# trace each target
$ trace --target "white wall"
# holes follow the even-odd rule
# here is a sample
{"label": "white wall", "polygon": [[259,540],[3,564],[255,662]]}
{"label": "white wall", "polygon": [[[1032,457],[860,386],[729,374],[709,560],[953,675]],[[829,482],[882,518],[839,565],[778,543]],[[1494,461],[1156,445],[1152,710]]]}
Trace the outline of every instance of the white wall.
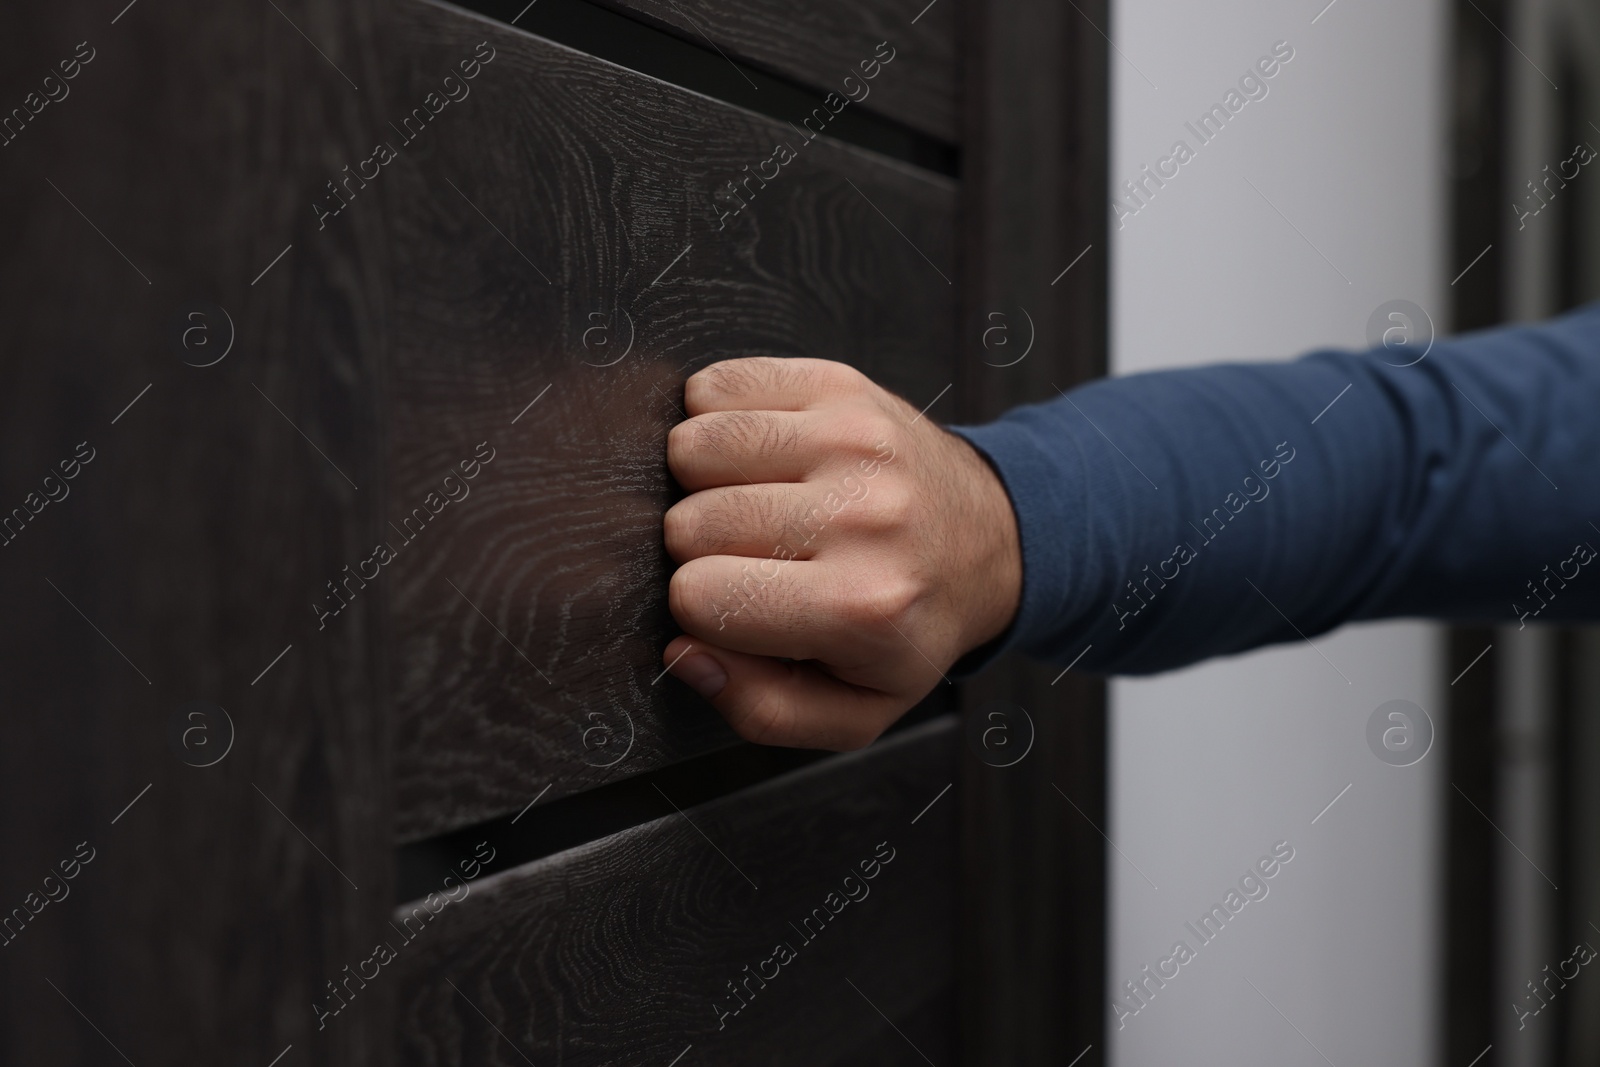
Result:
{"label": "white wall", "polygon": [[[1113,686],[1111,840],[1112,919],[1109,981],[1113,990],[1193,936],[1186,929],[1277,841],[1289,841],[1296,856],[1241,913],[1121,1030],[1108,1004],[1114,1063],[1150,1065],[1433,1063],[1437,1060],[1438,839],[1443,766],[1440,742],[1414,767],[1390,767],[1370,753],[1364,732],[1371,712],[1391,698],[1416,701],[1443,731],[1440,632],[1420,623],[1357,626],[1302,644]],[[1114,372],[1221,360],[1286,358],[1319,344],[1363,347],[1369,314],[1390,298],[1415,300],[1447,328],[1445,108],[1446,13],[1442,0],[1339,0],[1318,16],[1326,0],[1205,0],[1195,3],[1118,0],[1113,22],[1113,188],[1165,155],[1195,120],[1281,39],[1296,55],[1239,114],[1114,234],[1112,246]]]}

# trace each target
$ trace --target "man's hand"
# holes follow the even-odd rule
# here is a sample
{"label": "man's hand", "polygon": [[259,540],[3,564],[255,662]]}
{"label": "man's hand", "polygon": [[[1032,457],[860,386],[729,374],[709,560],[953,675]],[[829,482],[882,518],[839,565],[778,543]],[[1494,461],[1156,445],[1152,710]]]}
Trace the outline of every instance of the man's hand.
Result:
{"label": "man's hand", "polygon": [[722,362],[693,375],[684,386],[688,419],[668,434],[668,467],[690,495],[667,511],[664,523],[666,549],[680,566],[670,581],[669,609],[686,634],[669,643],[662,658],[674,674],[710,700],[744,739],[767,744],[837,749],[864,747],[932,689],[961,655],[1005,632],[1018,606],[1021,580],[1020,541],[1010,501],[996,474],[974,449],[847,365],[820,360],[752,358]]}

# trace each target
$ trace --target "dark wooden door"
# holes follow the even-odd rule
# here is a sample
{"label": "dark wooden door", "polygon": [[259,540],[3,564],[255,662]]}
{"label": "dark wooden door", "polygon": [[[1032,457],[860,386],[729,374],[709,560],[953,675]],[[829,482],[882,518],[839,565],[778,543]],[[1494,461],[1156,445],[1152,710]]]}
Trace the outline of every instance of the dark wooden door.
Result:
{"label": "dark wooden door", "polygon": [[[663,457],[688,374],[722,358],[816,356],[852,363],[942,421],[979,420],[1102,371],[1104,344],[1104,5],[1061,11],[1035,0],[712,5],[696,0],[272,3],[248,12],[146,1],[100,13],[25,12],[0,47],[26,115],[0,152],[0,209],[13,252],[6,268],[4,491],[24,510],[0,557],[5,603],[5,882],[21,909],[1,945],[5,1062],[878,1064],[1097,1063],[1103,1054],[1103,695],[1093,683],[1018,663],[937,692],[876,746],[845,756],[754,748],[659,667],[670,624],[660,517],[677,495]],[[962,724],[1000,704],[1025,758],[999,760]]]}

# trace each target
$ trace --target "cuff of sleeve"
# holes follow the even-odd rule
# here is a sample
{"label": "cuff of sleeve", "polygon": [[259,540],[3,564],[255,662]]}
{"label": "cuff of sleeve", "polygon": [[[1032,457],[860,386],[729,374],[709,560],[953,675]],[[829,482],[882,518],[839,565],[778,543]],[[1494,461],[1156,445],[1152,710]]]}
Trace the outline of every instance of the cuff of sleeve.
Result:
{"label": "cuff of sleeve", "polygon": [[952,668],[951,675],[964,678],[974,674],[1014,646],[1026,650],[1059,613],[1071,568],[1066,522],[1053,512],[1067,487],[1059,485],[1063,471],[1042,449],[1029,428],[1015,421],[1004,420],[982,426],[946,428],[971,444],[995,470],[1005,488],[1017,522],[1021,548],[1022,576],[1019,610],[1007,630],[994,640],[967,653]]}

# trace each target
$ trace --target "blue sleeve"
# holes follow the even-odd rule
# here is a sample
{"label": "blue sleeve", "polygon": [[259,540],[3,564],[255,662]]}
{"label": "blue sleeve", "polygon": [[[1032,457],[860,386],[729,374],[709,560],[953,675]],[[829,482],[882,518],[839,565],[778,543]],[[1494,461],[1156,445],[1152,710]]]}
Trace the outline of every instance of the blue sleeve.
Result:
{"label": "blue sleeve", "polygon": [[1488,331],[1436,342],[1420,362],[1399,368],[1398,353],[1318,351],[1286,364],[1212,366],[1095,381],[1049,402],[1015,409],[990,425],[954,428],[986,456],[1004,481],[1019,520],[1024,574],[1020,611],[1006,635],[957,666],[965,672],[1010,646],[1039,658],[1105,673],[1151,673],[1270,643],[1310,637],[1348,621],[1399,616],[1523,622],[1600,618],[1600,527],[1600,303],[1547,323]]}

